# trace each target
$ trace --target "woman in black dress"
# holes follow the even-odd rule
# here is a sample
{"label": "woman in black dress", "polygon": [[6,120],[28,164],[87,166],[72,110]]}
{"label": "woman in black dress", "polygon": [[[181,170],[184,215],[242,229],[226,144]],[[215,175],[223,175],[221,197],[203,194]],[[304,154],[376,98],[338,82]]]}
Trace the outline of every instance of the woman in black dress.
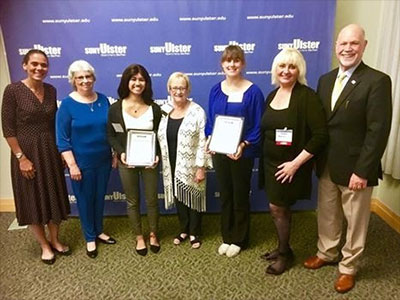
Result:
{"label": "woman in black dress", "polygon": [[270,274],[279,275],[289,268],[293,258],[293,253],[289,244],[291,214],[290,207],[299,199],[309,199],[311,191],[312,157],[321,151],[328,139],[325,116],[322,106],[318,97],[312,89],[306,86],[306,64],[302,55],[298,50],[288,48],[281,51],[274,59],[271,70],[272,76],[272,83],[278,87],[268,95],[265,109],[261,124],[262,138],[262,156],[260,162],[260,186],[265,185],[266,193],[270,203],[270,210],[278,235],[278,248],[270,252],[265,253],[262,258],[273,261],[265,271]]}
{"label": "woman in black dress", "polygon": [[[43,81],[48,71],[48,59],[45,53],[39,50],[31,50],[23,57],[23,67],[28,77],[21,81],[7,85],[4,93],[2,107],[2,122],[3,134],[9,145],[12,153],[11,158],[11,173],[17,220],[20,225],[28,225],[42,249],[41,260],[47,264],[53,264],[55,260],[55,252],[66,256],[71,253],[70,249],[58,240],[59,225],[62,220],[66,220],[70,210],[61,158],[56,147],[54,122],[56,110],[56,89]],[[45,224],[49,231],[49,241],[46,237]]]}

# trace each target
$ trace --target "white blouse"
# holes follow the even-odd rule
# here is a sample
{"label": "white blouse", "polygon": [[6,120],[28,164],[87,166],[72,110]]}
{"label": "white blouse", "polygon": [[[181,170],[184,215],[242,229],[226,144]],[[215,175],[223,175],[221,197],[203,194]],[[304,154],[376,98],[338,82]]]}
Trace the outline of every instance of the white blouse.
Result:
{"label": "white blouse", "polygon": [[153,111],[151,106],[149,106],[145,113],[138,117],[137,118],[132,116],[123,110],[123,118],[125,125],[126,129],[151,130],[153,130],[153,120],[154,116],[153,115]]}

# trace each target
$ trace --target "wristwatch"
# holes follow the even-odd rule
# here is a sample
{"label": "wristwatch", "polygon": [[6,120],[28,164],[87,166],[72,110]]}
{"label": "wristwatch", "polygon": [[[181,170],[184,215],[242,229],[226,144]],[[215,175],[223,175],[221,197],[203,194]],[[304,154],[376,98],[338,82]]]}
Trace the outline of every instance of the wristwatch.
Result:
{"label": "wristwatch", "polygon": [[22,158],[24,155],[22,152],[17,152],[19,153],[15,153],[15,156],[18,160]]}

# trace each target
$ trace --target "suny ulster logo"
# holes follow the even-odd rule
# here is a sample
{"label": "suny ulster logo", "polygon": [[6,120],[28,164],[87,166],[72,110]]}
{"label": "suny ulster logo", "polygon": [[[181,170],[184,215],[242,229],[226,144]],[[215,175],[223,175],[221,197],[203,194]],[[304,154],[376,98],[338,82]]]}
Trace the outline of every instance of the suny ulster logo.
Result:
{"label": "suny ulster logo", "polygon": [[111,56],[119,56],[123,57],[126,56],[127,50],[128,47],[124,45],[110,45],[106,43],[99,43],[99,47],[88,47],[84,48],[84,52],[86,55],[90,55]]}
{"label": "suny ulster logo", "polygon": [[285,48],[294,48],[300,51],[307,52],[309,52],[318,51],[320,43],[320,41],[305,41],[299,38],[295,38],[292,42],[286,43],[278,43],[278,50],[281,50]]}
{"label": "suny ulster logo", "polygon": [[214,45],[213,48],[214,52],[223,52],[227,46],[232,45],[236,45],[242,48],[245,53],[253,53],[255,49],[256,45],[255,43],[240,43],[236,41],[229,41],[229,43],[228,44],[220,45]]}
{"label": "suny ulster logo", "polygon": [[175,55],[190,55],[192,46],[191,44],[175,44],[171,42],[165,42],[163,46],[150,46],[149,50],[151,54],[156,54]]}
{"label": "suny ulster logo", "polygon": [[38,44],[34,44],[32,48],[20,48],[18,49],[19,53],[20,56],[24,56],[29,50],[34,49],[40,50],[44,52],[45,52],[48,57],[61,57],[61,53],[62,49],[61,47],[53,46],[45,46]]}

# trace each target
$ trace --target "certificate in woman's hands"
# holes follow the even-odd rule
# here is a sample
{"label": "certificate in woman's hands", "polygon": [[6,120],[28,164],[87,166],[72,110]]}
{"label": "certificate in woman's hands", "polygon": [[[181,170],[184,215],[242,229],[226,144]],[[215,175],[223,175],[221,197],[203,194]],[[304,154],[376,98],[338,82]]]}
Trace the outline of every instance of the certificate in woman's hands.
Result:
{"label": "certificate in woman's hands", "polygon": [[240,142],[242,133],[244,118],[242,117],[237,117],[221,115],[216,115],[215,121],[212,134],[211,139],[209,146],[209,150],[217,153],[228,154],[233,154],[237,152],[237,148]]}
{"label": "certificate in woman's hands", "polygon": [[142,167],[145,166],[152,166],[155,160],[156,136],[153,131],[133,130],[129,130],[127,136],[126,161],[128,166]]}

